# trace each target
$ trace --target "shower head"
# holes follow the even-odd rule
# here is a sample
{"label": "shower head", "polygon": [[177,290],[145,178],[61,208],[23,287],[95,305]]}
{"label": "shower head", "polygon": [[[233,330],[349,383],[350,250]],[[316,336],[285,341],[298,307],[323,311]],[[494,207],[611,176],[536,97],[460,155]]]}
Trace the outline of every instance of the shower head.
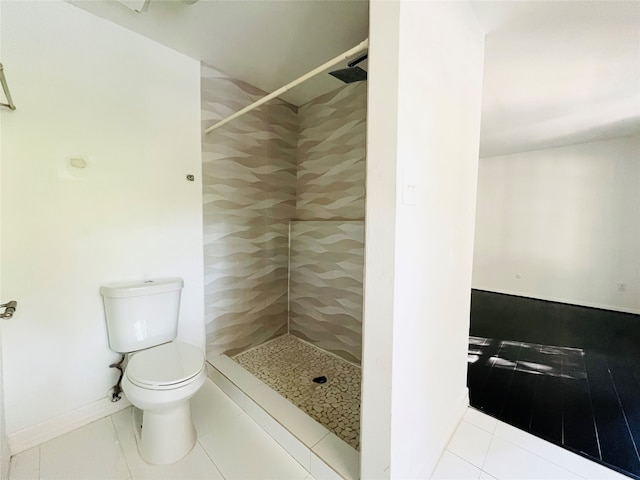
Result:
{"label": "shower head", "polygon": [[349,67],[351,68],[342,69],[330,72],[329,74],[342,81],[345,83],[350,83],[367,80],[367,72],[359,67]]}
{"label": "shower head", "polygon": [[348,63],[348,68],[333,71],[328,73],[331,75],[345,83],[350,83],[367,80],[367,71],[364,70],[356,65],[361,62],[368,58],[368,54],[365,54],[352,61]]}

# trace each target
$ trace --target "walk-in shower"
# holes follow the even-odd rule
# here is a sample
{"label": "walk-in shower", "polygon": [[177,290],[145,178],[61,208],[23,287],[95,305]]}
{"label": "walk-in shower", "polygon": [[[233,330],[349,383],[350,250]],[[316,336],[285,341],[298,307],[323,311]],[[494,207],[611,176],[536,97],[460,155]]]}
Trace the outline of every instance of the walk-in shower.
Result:
{"label": "walk-in shower", "polygon": [[[205,307],[208,357],[213,365],[217,356],[225,354],[336,435],[353,449],[359,448],[360,375],[363,291],[365,186],[366,82],[336,83],[336,88],[298,107],[276,98],[264,103],[265,93],[203,64],[202,69],[202,119],[208,133],[203,136],[203,198],[205,278]],[[323,66],[322,73],[346,59],[344,54]],[[366,41],[345,56],[361,58]]]}

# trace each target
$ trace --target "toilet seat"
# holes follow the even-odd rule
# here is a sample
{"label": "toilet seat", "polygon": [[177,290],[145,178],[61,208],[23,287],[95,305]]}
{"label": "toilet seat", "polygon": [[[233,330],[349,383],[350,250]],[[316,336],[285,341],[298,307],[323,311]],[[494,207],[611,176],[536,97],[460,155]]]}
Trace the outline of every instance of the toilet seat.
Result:
{"label": "toilet seat", "polygon": [[133,384],[145,389],[158,390],[176,389],[188,383],[205,369],[205,360],[203,352],[198,348],[190,344],[174,341],[144,350],[133,354],[126,368],[127,379]]}

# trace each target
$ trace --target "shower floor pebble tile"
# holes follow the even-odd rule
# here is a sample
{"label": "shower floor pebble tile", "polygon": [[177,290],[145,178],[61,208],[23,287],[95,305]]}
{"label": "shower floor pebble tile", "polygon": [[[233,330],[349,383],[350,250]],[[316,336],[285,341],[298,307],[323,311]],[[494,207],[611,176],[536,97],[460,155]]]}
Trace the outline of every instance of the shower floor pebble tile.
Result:
{"label": "shower floor pebble tile", "polygon": [[[361,368],[330,354],[291,335],[284,335],[267,343],[237,355],[232,358],[243,367],[350,445],[359,451]],[[314,383],[313,379],[324,375],[328,380],[322,384]]]}

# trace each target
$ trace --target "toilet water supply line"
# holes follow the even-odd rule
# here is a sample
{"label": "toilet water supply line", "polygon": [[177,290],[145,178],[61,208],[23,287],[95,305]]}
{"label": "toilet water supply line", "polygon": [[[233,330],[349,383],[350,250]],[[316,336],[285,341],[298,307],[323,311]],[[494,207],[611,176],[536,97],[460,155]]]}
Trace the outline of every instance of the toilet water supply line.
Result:
{"label": "toilet water supply line", "polygon": [[240,116],[283,94],[294,87],[315,76],[358,53],[367,49],[370,41],[366,39],[356,46],[334,58],[328,61],[284,86],[260,99],[228,117],[205,129],[204,133],[205,135]]}
{"label": "toilet water supply line", "polygon": [[109,367],[118,369],[120,373],[119,372],[119,377],[117,382],[112,389],[113,393],[112,394],[111,402],[116,402],[120,400],[122,391],[121,382],[123,378],[124,370],[122,366],[125,360],[125,354],[122,354],[121,359],[116,363],[111,364]]}

